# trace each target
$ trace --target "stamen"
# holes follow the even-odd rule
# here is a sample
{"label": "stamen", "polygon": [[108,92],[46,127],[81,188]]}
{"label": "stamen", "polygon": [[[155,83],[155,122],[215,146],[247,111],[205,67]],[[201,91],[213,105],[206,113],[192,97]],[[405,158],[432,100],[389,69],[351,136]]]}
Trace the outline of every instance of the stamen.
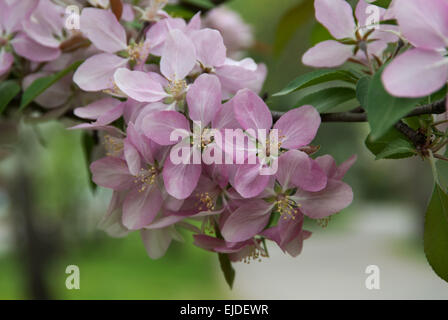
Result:
{"label": "stamen", "polygon": [[316,220],[318,225],[323,228],[327,228],[328,225],[331,220],[331,216],[325,218],[319,219]]}
{"label": "stamen", "polygon": [[171,81],[168,88],[167,89],[168,93],[172,95],[174,99],[178,101],[183,100],[187,87],[187,82],[184,80],[174,80],[176,81]]}
{"label": "stamen", "polygon": [[209,192],[204,192],[200,193],[196,193],[196,197],[198,198],[197,206],[198,210],[205,211],[211,211],[215,210],[215,206],[214,201]]}
{"label": "stamen", "polygon": [[278,201],[274,201],[278,211],[283,218],[283,219],[287,219],[290,218],[295,219],[297,214],[299,213],[299,209],[302,205],[298,204],[288,196],[281,196],[281,197],[276,200]]}
{"label": "stamen", "polygon": [[140,184],[139,191],[139,192],[143,192],[144,191],[155,182],[158,172],[156,168],[154,166],[150,165],[146,170],[142,168],[138,174],[135,177],[134,183],[139,184]]}
{"label": "stamen", "polygon": [[118,138],[108,135],[107,134],[104,138],[104,143],[103,141],[106,151],[106,155],[109,156],[116,157],[120,156],[122,152],[124,147],[122,139]]}

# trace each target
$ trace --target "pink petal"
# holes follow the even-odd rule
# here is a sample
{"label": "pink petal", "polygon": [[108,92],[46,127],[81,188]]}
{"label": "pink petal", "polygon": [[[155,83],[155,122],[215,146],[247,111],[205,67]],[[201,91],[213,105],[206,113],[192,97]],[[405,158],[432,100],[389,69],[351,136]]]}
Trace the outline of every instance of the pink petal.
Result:
{"label": "pink petal", "polygon": [[161,84],[155,80],[147,73],[139,71],[131,71],[125,68],[120,68],[115,72],[114,76],[115,82],[119,89],[127,95],[132,98],[140,102],[156,102],[161,100],[168,96],[168,95],[163,89]]}
{"label": "pink petal", "polygon": [[221,93],[221,85],[217,77],[213,75],[201,74],[190,87],[187,94],[187,99],[189,115],[192,120],[201,122],[202,126],[206,126],[213,120],[221,105],[222,96]]}
{"label": "pink petal", "polygon": [[281,147],[287,149],[296,149],[308,145],[315,137],[321,123],[321,118],[318,111],[314,107],[307,105],[309,106],[304,106],[291,110],[286,113],[275,123],[274,128],[278,130],[278,135],[281,142]]}
{"label": "pink petal", "polygon": [[194,45],[188,37],[181,31],[177,29],[172,29],[169,33],[166,40],[160,64],[161,73],[168,79],[173,81],[184,79],[192,70],[196,64],[196,53]]}
{"label": "pink petal", "polygon": [[245,198],[251,198],[255,197],[259,195],[264,191],[268,184],[271,178],[269,175],[261,175],[260,172],[261,167],[260,164],[245,164],[239,166],[235,174],[233,185],[234,187],[241,196]]}
{"label": "pink petal", "polygon": [[276,177],[279,182],[283,187],[284,191],[293,187],[299,187],[305,190],[314,192],[322,190],[327,185],[327,177],[325,173],[314,160],[311,159],[306,153],[296,150],[291,150],[279,156],[279,168],[277,172]]}
{"label": "pink petal", "polygon": [[428,95],[440,89],[446,82],[448,78],[448,59],[436,52],[419,49],[411,49],[393,60],[385,69],[382,76],[383,83],[387,91],[394,96],[405,97],[419,97]]}
{"label": "pink petal", "polygon": [[340,211],[350,205],[353,200],[353,193],[351,187],[341,181],[333,180],[329,180],[326,188],[318,192],[310,192],[298,189],[297,193],[292,197],[300,206],[301,204],[300,210],[307,216],[314,219],[319,219],[327,217]]}
{"label": "pink petal", "polygon": [[265,103],[257,94],[250,90],[245,89],[239,91],[233,99],[234,113],[237,120],[240,124],[245,130],[250,129],[255,129],[253,130],[262,129],[269,130],[272,125],[272,116],[269,109]]}
{"label": "pink petal", "polygon": [[25,58],[32,61],[37,62],[44,62],[54,60],[58,58],[61,54],[61,51],[57,48],[46,47],[39,44],[24,34],[19,32],[11,42],[12,45],[16,53]]}
{"label": "pink petal", "polygon": [[353,15],[353,11],[349,3],[344,0],[315,0],[314,4],[315,6],[316,18],[321,24],[325,26],[332,35],[337,39],[349,38],[353,38],[356,27]]}
{"label": "pink petal", "polygon": [[162,205],[163,199],[160,191],[156,185],[152,185],[147,187],[144,191],[137,187],[132,189],[126,197],[123,206],[123,225],[130,230],[138,230],[150,224],[154,220]]}
{"label": "pink petal", "polygon": [[134,177],[130,174],[126,162],[120,159],[111,157],[107,157],[96,161],[91,164],[90,169],[92,173],[92,179],[97,185],[108,188],[116,190],[124,190],[130,188],[133,184]]}
{"label": "pink petal", "polygon": [[425,49],[440,49],[448,46],[448,2],[445,0],[416,0],[408,1],[398,0],[394,7],[394,12],[403,35],[415,46]]}
{"label": "pink petal", "polygon": [[117,69],[123,67],[127,64],[127,59],[121,58],[115,55],[107,53],[95,55],[87,59],[77,70],[74,75],[73,80],[83,91],[99,91],[112,88],[114,85],[114,74]]}
{"label": "pink petal", "polygon": [[334,67],[339,66],[345,63],[353,54],[353,48],[349,45],[345,45],[333,40],[328,40],[319,43],[313,47],[308,50],[302,57],[302,63],[309,66],[322,68],[327,67]]}
{"label": "pink petal", "polygon": [[166,189],[169,194],[177,199],[183,200],[189,197],[197,186],[202,171],[201,164],[183,164],[183,163],[176,165],[172,163],[170,157],[167,157],[164,166],[163,173],[163,177]]}
{"label": "pink petal", "polygon": [[151,51],[152,55],[161,56],[163,52],[163,48],[168,34],[170,30],[176,29],[185,30],[186,26],[185,20],[180,18],[174,18],[168,17],[170,18],[163,19],[154,24],[146,33],[146,39],[150,39]]}
{"label": "pink petal", "polygon": [[[357,5],[355,9],[355,14],[356,18],[358,21],[359,26],[363,27],[372,24],[372,21],[370,21],[370,17],[372,16],[372,12],[374,12],[378,11],[380,15],[379,16],[380,20],[383,20],[386,9],[380,7],[372,4],[365,0],[360,0]],[[381,21],[376,21],[377,23]]]}
{"label": "pink petal", "polygon": [[178,112],[174,111],[161,111],[156,113],[147,115],[143,121],[142,128],[146,136],[150,139],[161,145],[172,145],[177,143],[180,141],[173,141],[170,137],[174,130],[187,136],[190,134],[190,126],[188,121],[185,116]]}
{"label": "pink petal", "polygon": [[96,47],[101,50],[109,53],[113,53],[127,49],[127,39],[125,30],[117,20],[113,13],[110,11],[93,8],[86,8],[81,11],[80,22],[81,30]]}
{"label": "pink petal", "polygon": [[16,0],[14,1],[0,1],[0,19],[2,27],[5,29],[6,34],[10,34],[16,32],[20,30],[22,26],[22,22],[28,19],[39,3],[39,1],[31,0]]}
{"label": "pink petal", "polygon": [[226,48],[222,37],[219,31],[211,29],[206,28],[192,33],[190,37],[191,37],[195,46],[197,55],[197,60],[199,60],[204,67],[211,67],[223,65],[226,59]]}
{"label": "pink petal", "polygon": [[129,230],[123,226],[122,221],[122,205],[124,196],[124,192],[118,192],[114,191],[112,196],[107,213],[100,221],[98,224],[98,229],[105,231],[108,235],[112,237],[119,238],[124,237],[129,234]]}
{"label": "pink petal", "polygon": [[340,165],[337,169],[334,176],[331,178],[338,180],[342,180],[345,175],[348,171],[354,164],[357,160],[357,155],[354,155]]}
{"label": "pink petal", "polygon": [[231,242],[241,242],[249,239],[261,232],[266,226],[270,218],[270,213],[272,209],[271,205],[263,200],[253,200],[247,203],[246,203],[233,212],[231,214],[222,227],[221,232],[225,240]]}
{"label": "pink petal", "polygon": [[148,254],[150,258],[154,259],[158,259],[164,256],[172,241],[172,236],[169,230],[163,229],[157,229],[155,230],[142,230],[141,235],[144,245]]}
{"label": "pink petal", "polygon": [[0,76],[1,76],[9,71],[14,61],[14,56],[10,53],[2,49],[1,51],[0,49]]}
{"label": "pink petal", "polygon": [[92,103],[86,106],[77,108],[74,110],[74,114],[79,118],[95,120],[103,114],[109,112],[121,103],[121,101],[117,99],[111,98],[103,98]]}

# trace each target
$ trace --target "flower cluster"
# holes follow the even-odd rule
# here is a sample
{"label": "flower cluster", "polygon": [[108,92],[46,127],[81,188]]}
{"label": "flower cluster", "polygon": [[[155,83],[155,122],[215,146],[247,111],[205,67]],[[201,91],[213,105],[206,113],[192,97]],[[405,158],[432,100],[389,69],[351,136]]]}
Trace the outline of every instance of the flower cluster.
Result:
{"label": "flower cluster", "polygon": [[83,61],[76,71],[53,85],[35,100],[45,109],[67,105],[68,100],[78,106],[73,113],[82,123],[70,128],[98,132],[107,155],[91,164],[92,179],[97,185],[114,190],[108,212],[102,221],[102,228],[113,236],[123,236],[133,231],[139,231],[150,257],[158,258],[164,255],[172,240],[182,241],[181,228],[193,232],[195,244],[203,249],[227,255],[231,261],[246,261],[266,255],[265,239],[272,240],[284,251],[295,257],[301,252],[303,241],[312,234],[302,229],[305,216],[322,222],[349,205],[353,198],[352,189],[341,180],[357,158],[353,157],[339,167],[329,155],[311,158],[318,148],[310,145],[322,123],[318,111],[309,105],[291,110],[274,123],[270,110],[259,94],[267,73],[266,67],[250,58],[238,59],[253,41],[249,27],[233,12],[220,8],[208,13],[204,20],[199,12],[188,21],[170,16],[163,8],[167,1],[158,0],[142,1],[139,6],[124,4],[117,12],[109,1],[91,1],[79,14],[79,30],[67,30],[65,8],[49,0],[1,1],[0,75],[8,75],[16,55],[31,61],[30,73],[23,79],[23,86],[28,88],[35,79],[64,69],[76,61]]}

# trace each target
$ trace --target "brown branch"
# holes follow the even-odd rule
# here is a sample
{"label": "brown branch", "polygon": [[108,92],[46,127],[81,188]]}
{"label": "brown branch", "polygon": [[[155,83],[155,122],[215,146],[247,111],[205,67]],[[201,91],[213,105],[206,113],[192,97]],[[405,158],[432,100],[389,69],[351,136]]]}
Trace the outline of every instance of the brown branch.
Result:
{"label": "brown branch", "polygon": [[[359,107],[349,112],[325,113],[321,114],[322,122],[367,122],[367,113],[363,112],[360,107]],[[444,99],[434,103],[422,106],[416,108],[404,118],[409,117],[422,115],[429,114],[441,114],[446,112],[446,100]],[[283,112],[271,111],[275,122],[285,113]]]}

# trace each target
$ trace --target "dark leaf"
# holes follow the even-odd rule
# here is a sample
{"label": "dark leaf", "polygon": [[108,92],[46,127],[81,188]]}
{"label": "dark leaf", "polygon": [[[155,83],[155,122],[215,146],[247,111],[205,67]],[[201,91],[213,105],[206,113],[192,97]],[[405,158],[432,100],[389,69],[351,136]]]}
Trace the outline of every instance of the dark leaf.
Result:
{"label": "dark leaf", "polygon": [[10,80],[6,81],[0,82],[0,115],[5,110],[8,105],[12,100],[20,91],[21,90],[20,86],[17,82],[12,80]]}
{"label": "dark leaf", "polygon": [[230,288],[231,289],[232,289],[235,277],[235,271],[233,268],[230,260],[228,254],[220,253],[218,253],[218,256],[222,272],[223,272],[225,279]]}
{"label": "dark leaf", "polygon": [[355,98],[355,90],[351,88],[345,87],[333,87],[320,90],[304,97],[297,102],[295,107],[299,107],[305,105],[311,105],[315,107],[320,113],[326,112],[342,104]]}
{"label": "dark leaf", "polygon": [[426,257],[429,263],[437,275],[448,282],[448,196],[444,190],[436,183],[431,200],[427,209],[425,221],[424,246]]}

